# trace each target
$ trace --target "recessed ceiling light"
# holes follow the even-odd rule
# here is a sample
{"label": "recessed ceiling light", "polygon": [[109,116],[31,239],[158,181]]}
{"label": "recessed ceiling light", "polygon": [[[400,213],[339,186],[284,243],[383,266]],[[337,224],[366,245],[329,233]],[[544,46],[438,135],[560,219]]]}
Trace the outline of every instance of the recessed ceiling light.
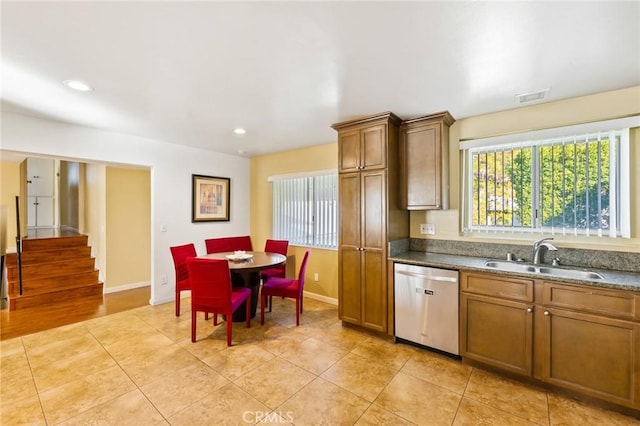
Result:
{"label": "recessed ceiling light", "polygon": [[236,134],[239,135],[244,135],[246,132],[246,130],[242,128],[236,128],[232,131]]}
{"label": "recessed ceiling light", "polygon": [[238,149],[238,154],[242,155],[246,154],[247,151],[246,151],[242,149]]}
{"label": "recessed ceiling light", "polygon": [[62,82],[66,86],[75,90],[84,92],[93,91],[93,88],[86,83],[82,81],[76,80],[66,80]]}

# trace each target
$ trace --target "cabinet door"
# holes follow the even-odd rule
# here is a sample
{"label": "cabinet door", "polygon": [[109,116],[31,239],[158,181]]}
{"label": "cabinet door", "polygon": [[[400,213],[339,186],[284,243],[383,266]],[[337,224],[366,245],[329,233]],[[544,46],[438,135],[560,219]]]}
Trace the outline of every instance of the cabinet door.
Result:
{"label": "cabinet door", "polygon": [[461,293],[461,356],[495,366],[515,373],[529,376],[532,372],[533,307],[529,304],[476,295]]}
{"label": "cabinet door", "polygon": [[54,225],[54,201],[53,197],[36,197],[28,196],[27,225],[30,227],[50,227]]}
{"label": "cabinet door", "polygon": [[401,172],[401,207],[408,209],[442,209],[442,193],[443,189],[442,180],[443,173],[442,166],[442,139],[440,122],[413,128],[407,129],[402,132],[400,144]]}
{"label": "cabinet door", "polygon": [[360,160],[361,150],[360,131],[358,130],[339,132],[339,171],[344,172],[355,171],[359,170],[361,164]]}
{"label": "cabinet door", "polygon": [[364,250],[363,255],[362,284],[362,325],[378,331],[386,331],[387,317],[387,288],[386,265],[386,208],[386,170],[374,170],[361,173],[362,203],[363,208],[362,215],[362,246]]}
{"label": "cabinet door", "polygon": [[341,320],[355,324],[361,324],[362,299],[361,282],[361,260],[362,252],[359,248],[347,247],[341,246],[339,250],[339,312]]}
{"label": "cabinet door", "polygon": [[361,235],[361,223],[362,219],[361,204],[361,192],[360,188],[361,182],[361,178],[360,173],[339,174],[339,222],[340,226],[339,231],[339,245],[342,247],[360,248],[362,246]]}
{"label": "cabinet door", "polygon": [[636,408],[640,406],[640,383],[638,379],[640,366],[640,325],[627,321],[608,318],[602,316],[573,312],[560,309],[547,308],[538,314],[544,323],[544,333],[543,350],[544,356],[543,369],[544,381],[615,403]]}
{"label": "cabinet door", "polygon": [[28,179],[27,183],[28,193],[29,196],[44,196],[53,197],[54,193],[55,173],[55,167],[54,160],[48,159],[29,157],[31,158],[27,158],[27,169]]}
{"label": "cabinet door", "polygon": [[387,144],[386,133],[387,125],[377,125],[361,130],[362,152],[361,156],[362,160],[361,164],[365,170],[385,168],[387,166],[386,149]]}
{"label": "cabinet door", "polygon": [[362,247],[367,250],[376,249],[382,250],[386,244],[386,211],[385,207],[386,203],[386,172],[383,170],[361,172],[362,210]]}
{"label": "cabinet door", "polygon": [[387,316],[386,257],[382,250],[372,249],[364,249],[362,263],[363,261],[361,288],[362,312],[362,325],[368,328],[382,332],[386,332]]}
{"label": "cabinet door", "polygon": [[339,203],[340,207],[339,250],[339,310],[340,318],[344,321],[357,324],[361,323],[361,247],[361,192],[360,188],[361,182],[361,173],[355,173],[339,174]]}

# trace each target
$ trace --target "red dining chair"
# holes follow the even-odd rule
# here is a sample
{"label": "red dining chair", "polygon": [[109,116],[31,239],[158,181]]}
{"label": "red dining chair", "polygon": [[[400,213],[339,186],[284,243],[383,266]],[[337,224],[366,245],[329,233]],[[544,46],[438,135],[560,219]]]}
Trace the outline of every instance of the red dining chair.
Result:
{"label": "red dining chair", "polygon": [[[264,324],[264,310],[267,297],[279,296],[281,297],[292,298],[296,300],[296,326],[299,326],[299,317],[303,310],[303,297],[304,281],[308,258],[311,250],[308,248],[305,253],[297,278],[295,279],[276,277],[272,277],[262,285],[261,298],[261,324]],[[268,310],[271,312],[271,305]]]}
{"label": "red dining chair", "polygon": [[227,260],[221,260],[201,258],[191,258],[187,260],[187,265],[191,279],[191,304],[192,316],[191,341],[196,342],[196,312],[214,313],[213,326],[217,326],[217,315],[222,314],[226,316],[226,323],[227,346],[231,346],[232,336],[232,313],[239,308],[243,302],[246,302],[246,327],[250,329],[251,289],[244,287],[232,287],[230,271]]}
{"label": "red dining chair", "polygon": [[[277,253],[282,255],[287,256],[288,246],[288,240],[281,240],[267,239],[265,245],[264,251],[267,253]],[[261,271],[261,276],[264,283],[271,277],[279,277],[284,278],[286,271],[286,263],[281,265],[273,268],[266,269]]]}
{"label": "red dining chair", "polygon": [[228,237],[229,242],[231,247],[231,251],[239,251],[237,250],[245,251],[249,251],[249,252],[253,251],[252,242],[250,236],[246,236],[232,237]]}
{"label": "red dining chair", "polygon": [[191,286],[186,262],[187,258],[197,256],[194,244],[187,244],[185,245],[169,247],[171,252],[174,264],[175,274],[175,315],[180,317],[180,291],[191,290]]}
{"label": "red dining chair", "polygon": [[206,254],[216,253],[227,252],[235,251],[232,248],[228,238],[212,238],[210,239],[205,239]]}

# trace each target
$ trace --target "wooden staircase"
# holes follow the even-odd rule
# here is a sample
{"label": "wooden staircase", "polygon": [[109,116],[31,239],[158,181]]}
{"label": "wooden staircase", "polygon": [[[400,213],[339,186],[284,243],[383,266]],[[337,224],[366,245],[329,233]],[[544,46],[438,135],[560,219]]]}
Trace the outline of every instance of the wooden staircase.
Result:
{"label": "wooden staircase", "polygon": [[21,296],[19,290],[19,277],[16,253],[6,254],[9,307],[10,311],[33,307],[53,304],[60,301],[68,301],[74,299],[95,298],[102,297],[103,289],[103,283],[99,281],[98,271],[95,267],[95,259],[91,257],[91,248],[88,244],[88,237],[84,235],[76,235],[64,237],[24,239],[22,243],[22,274],[23,290]]}

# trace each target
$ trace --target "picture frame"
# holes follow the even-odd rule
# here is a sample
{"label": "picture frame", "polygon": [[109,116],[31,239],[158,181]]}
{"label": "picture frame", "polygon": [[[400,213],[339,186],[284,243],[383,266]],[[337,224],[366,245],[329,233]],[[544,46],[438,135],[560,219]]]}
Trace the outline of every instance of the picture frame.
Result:
{"label": "picture frame", "polygon": [[230,221],[230,178],[211,176],[192,174],[192,222]]}

